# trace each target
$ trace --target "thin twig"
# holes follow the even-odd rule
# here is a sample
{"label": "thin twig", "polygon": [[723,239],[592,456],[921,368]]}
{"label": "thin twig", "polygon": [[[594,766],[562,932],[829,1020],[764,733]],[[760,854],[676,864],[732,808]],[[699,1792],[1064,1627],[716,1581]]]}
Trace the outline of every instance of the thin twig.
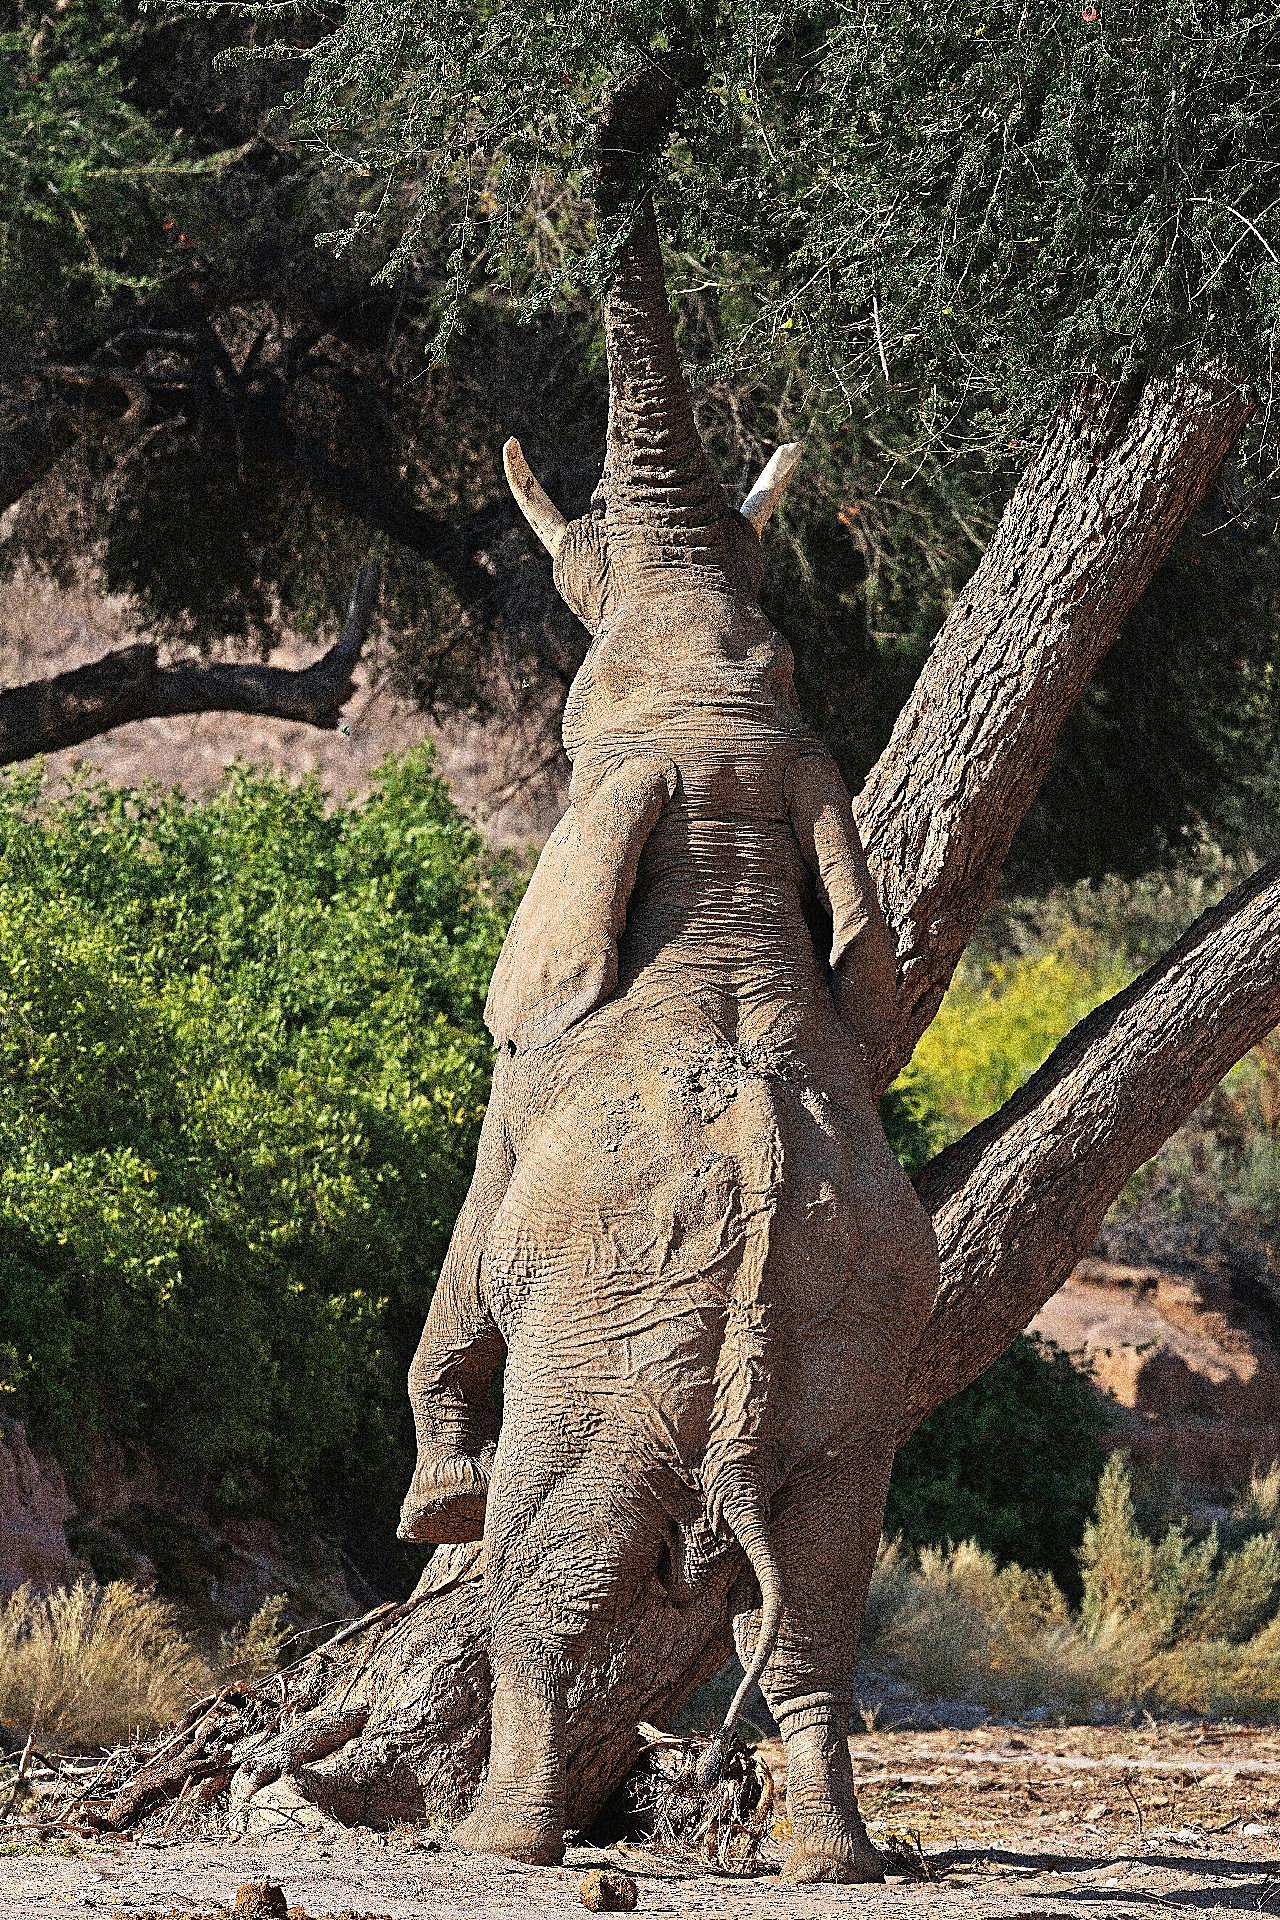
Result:
{"label": "thin twig", "polygon": [[34,1730],[29,1734],[19,1762],[15,1778],[8,1796],[0,1813],[0,1820],[5,1820],[20,1796],[22,1788],[31,1760],[34,1749]]}
{"label": "thin twig", "polygon": [[890,383],[890,377],[881,328],[879,304],[877,295],[873,290],[872,297],[872,314],[877,346],[880,362],[886,383]]}

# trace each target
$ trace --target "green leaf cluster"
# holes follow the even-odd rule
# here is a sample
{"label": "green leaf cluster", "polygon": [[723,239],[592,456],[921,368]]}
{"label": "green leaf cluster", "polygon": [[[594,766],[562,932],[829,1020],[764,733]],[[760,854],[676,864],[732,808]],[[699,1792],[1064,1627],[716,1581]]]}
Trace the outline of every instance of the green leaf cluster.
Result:
{"label": "green leaf cluster", "polygon": [[85,784],[54,795],[34,775],[8,776],[0,787],[0,1352],[4,1387],[72,1470],[88,1465],[96,1442],[149,1450],[218,1512],[265,1511],[301,1537],[316,1529],[376,1549],[385,1540],[412,1454],[404,1376],[470,1171],[491,1070],[482,999],[508,916],[509,875],[456,812],[425,748],[386,768],[368,801],[328,810],[318,787],[236,769],[209,803]]}
{"label": "green leaf cluster", "polygon": [[181,141],[135,103],[125,70],[130,48],[128,23],[123,8],[92,6],[81,0],[51,11],[28,0],[17,0],[15,21],[0,32],[0,163],[6,183],[0,210],[0,309],[6,325],[1,357],[45,331],[52,315],[104,307],[116,295],[149,291],[167,264],[166,216],[176,248],[181,228],[163,209],[185,171]]}
{"label": "green leaf cluster", "polygon": [[[927,12],[906,0],[866,9],[835,0],[535,0],[494,0],[461,9],[422,0],[351,0],[338,14],[304,1],[188,8],[253,16],[287,30],[291,21],[319,22],[293,121],[329,168],[350,174],[360,197],[345,238],[379,237],[392,276],[418,260],[419,241],[444,217],[435,276],[446,332],[474,291],[498,282],[532,308],[554,291],[604,281],[616,236],[590,227],[576,244],[574,191],[590,190],[593,122],[607,87],[643,60],[701,63],[707,83],[684,94],[671,153],[649,169],[670,230],[717,284],[739,357],[761,356],[790,335],[805,343],[811,386],[830,400],[910,392],[923,441],[1008,448],[1082,375],[1122,381],[1190,361],[1222,363],[1269,390],[1280,303],[1280,201],[1273,111],[1280,63],[1280,18],[1273,7],[1208,0],[1028,8],[1016,0]],[[548,259],[547,230],[566,240]]]}
{"label": "green leaf cluster", "polygon": [[933,1138],[938,1146],[956,1138],[998,1108],[1021,1086],[1083,1017],[1126,985],[1132,974],[1124,959],[1082,928],[1068,928],[1051,944],[1037,951],[988,956],[975,952],[965,956],[931,1026],[922,1037],[901,1083],[902,1095],[932,1121]]}
{"label": "green leaf cluster", "polygon": [[1256,1474],[1249,1494],[1223,1522],[1198,1531],[1184,1518],[1176,1519],[1155,1537],[1138,1522],[1132,1476],[1121,1453],[1109,1459],[1099,1485],[1095,1511],[1084,1533],[1080,1556],[1084,1584],[1082,1617],[1087,1630],[1096,1633],[1110,1614],[1132,1621],[1159,1651],[1176,1650],[1183,1642],[1245,1643],[1272,1621],[1280,1604],[1280,1529],[1277,1510],[1280,1468]]}

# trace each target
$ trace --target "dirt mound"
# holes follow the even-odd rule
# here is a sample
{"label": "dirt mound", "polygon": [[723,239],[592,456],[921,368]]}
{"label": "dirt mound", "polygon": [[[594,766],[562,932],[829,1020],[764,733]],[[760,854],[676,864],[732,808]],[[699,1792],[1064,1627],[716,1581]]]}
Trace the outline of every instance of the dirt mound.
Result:
{"label": "dirt mound", "polygon": [[1136,1460],[1169,1467],[1188,1487],[1225,1492],[1245,1485],[1253,1468],[1280,1457],[1280,1342],[1266,1306],[1249,1302],[1222,1273],[1166,1270],[1093,1258],[1083,1261],[1033,1321],[1033,1330],[1071,1353],[1083,1355],[1098,1382],[1131,1416],[1125,1423],[1125,1439]]}

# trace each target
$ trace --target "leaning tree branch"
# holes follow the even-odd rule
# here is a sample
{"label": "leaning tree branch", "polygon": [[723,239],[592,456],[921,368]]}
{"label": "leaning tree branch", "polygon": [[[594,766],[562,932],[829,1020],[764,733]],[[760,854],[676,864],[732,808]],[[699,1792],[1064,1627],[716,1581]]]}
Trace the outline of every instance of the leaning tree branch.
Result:
{"label": "leaning tree branch", "polygon": [[321,729],[334,730],[354,689],[354,672],[364,647],[378,590],[379,568],[371,562],[357,576],[344,626],[335,645],[309,667],[297,671],[268,666],[183,663],[161,667],[154,643],[140,643],[117,651],[84,666],[0,693],[0,766],[75,745],[133,720],[222,711],[299,721]]}
{"label": "leaning tree branch", "polygon": [[1237,384],[1213,373],[1191,372],[1149,383],[1128,418],[1116,420],[1116,399],[1083,392],[1058,417],[1010,500],[984,558],[952,609],[886,748],[855,804],[859,826],[898,947],[903,980],[893,1055],[879,1064],[882,1085],[904,1065],[934,1013],[979,918],[989,904],[1014,833],[1043,781],[1062,725],[1217,472],[1253,409]]}
{"label": "leaning tree branch", "polygon": [[1106,1211],[1129,1178],[1211,1092],[1226,1071],[1280,1022],[1280,861],[1279,855],[1191,927],[1156,965],[1081,1023],[1002,1109],[930,1163],[918,1183],[939,1237],[943,1276],[935,1309],[917,1350],[903,1427],[904,1438],[934,1407],[977,1377],[1029,1321],[1091,1247]]}

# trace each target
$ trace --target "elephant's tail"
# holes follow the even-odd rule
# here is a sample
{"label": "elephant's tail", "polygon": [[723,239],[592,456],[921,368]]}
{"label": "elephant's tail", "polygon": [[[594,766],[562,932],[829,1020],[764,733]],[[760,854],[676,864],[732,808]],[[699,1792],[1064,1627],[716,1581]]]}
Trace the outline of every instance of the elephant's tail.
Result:
{"label": "elephant's tail", "polygon": [[721,1513],[744,1552],[759,1585],[761,1596],[760,1625],[754,1650],[720,1728],[702,1758],[698,1771],[702,1784],[709,1785],[718,1777],[728,1742],[748,1696],[766,1668],[776,1645],[781,1622],[783,1600],[780,1570],[768,1529],[768,1515],[760,1493],[747,1477],[735,1478],[735,1483],[721,1495]]}

